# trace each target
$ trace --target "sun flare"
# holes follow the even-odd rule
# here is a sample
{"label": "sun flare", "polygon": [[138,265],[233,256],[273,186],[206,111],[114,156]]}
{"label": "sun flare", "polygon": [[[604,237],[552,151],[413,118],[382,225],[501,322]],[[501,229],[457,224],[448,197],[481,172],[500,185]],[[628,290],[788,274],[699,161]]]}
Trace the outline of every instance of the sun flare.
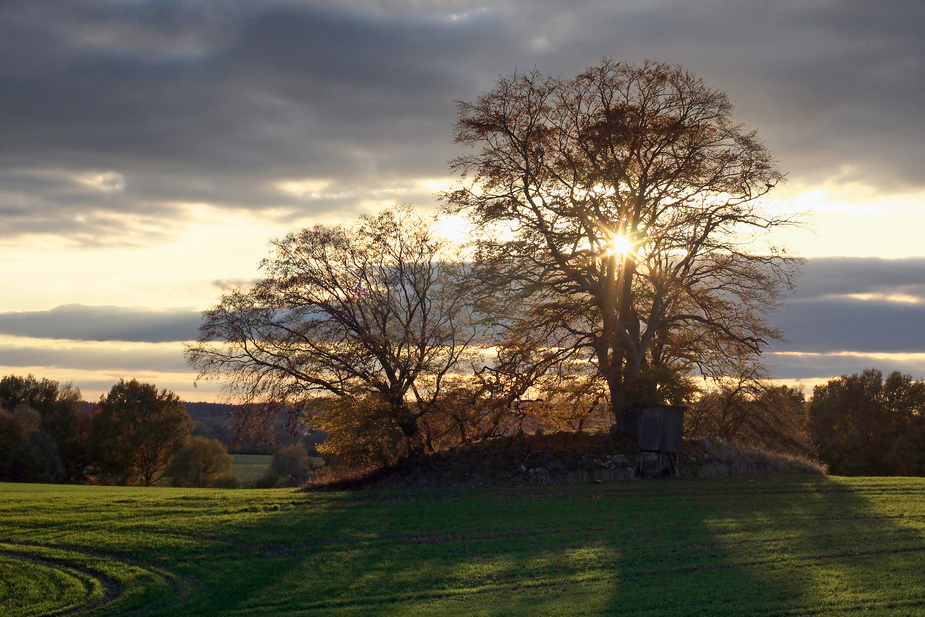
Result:
{"label": "sun flare", "polygon": [[633,247],[629,238],[624,235],[616,235],[611,237],[607,244],[607,254],[625,254],[631,252]]}

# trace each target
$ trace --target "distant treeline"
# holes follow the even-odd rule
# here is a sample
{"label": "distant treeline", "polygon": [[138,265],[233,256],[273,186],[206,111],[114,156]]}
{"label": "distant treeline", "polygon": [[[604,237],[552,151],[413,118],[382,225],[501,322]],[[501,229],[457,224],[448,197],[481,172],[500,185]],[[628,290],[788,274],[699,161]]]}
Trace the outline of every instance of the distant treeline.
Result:
{"label": "distant treeline", "polygon": [[[160,483],[173,453],[197,440],[218,444],[227,453],[278,453],[294,445],[316,457],[320,449],[335,463],[357,451],[368,461],[370,452],[391,452],[401,436],[389,418],[375,415],[376,405],[330,406],[341,414],[324,426],[330,434],[287,425],[286,413],[267,412],[259,433],[237,430],[237,422],[247,417],[246,409],[234,405],[202,402],[182,403],[174,394],[147,384],[122,381],[96,403],[85,403],[74,386],[27,375],[0,378],[0,481],[53,482]],[[702,391],[690,403],[684,420],[687,438],[718,437],[731,443],[808,456],[828,466],[830,473],[841,475],[925,475],[925,383],[896,371],[885,377],[875,368],[860,373],[841,376],[815,388],[808,402],[801,391],[750,379],[730,380],[718,387]],[[540,429],[553,411],[541,400],[531,405],[510,410],[520,418],[521,431],[531,419]]]}
{"label": "distant treeline", "polygon": [[704,392],[691,403],[687,416],[687,436],[718,436],[730,442],[808,456],[826,465],[832,475],[908,475],[925,476],[925,383],[895,370],[886,377],[877,369],[866,369],[860,373],[840,376],[814,388],[811,399],[805,402],[802,391],[784,386],[771,386],[761,380],[745,379],[729,379],[714,389]]}
{"label": "distant treeline", "polygon": [[[78,388],[49,379],[15,376],[0,377],[0,481],[129,484],[151,485],[169,480],[173,483],[200,482],[204,485],[229,473],[229,445],[233,453],[274,453],[294,445],[313,453],[324,435],[292,432],[286,425],[285,415],[278,416],[262,434],[234,434],[234,418],[239,410],[238,406],[209,403],[184,403],[172,392],[157,389],[153,384],[121,381],[96,403],[83,402]],[[188,459],[183,470],[168,468],[179,451]],[[221,461],[221,469],[209,469]]]}

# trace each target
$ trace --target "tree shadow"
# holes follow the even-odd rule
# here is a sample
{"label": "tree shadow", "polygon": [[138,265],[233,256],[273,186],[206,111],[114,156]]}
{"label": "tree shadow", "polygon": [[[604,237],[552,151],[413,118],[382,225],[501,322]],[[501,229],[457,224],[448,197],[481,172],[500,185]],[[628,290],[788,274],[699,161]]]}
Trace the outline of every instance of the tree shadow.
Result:
{"label": "tree shadow", "polygon": [[[911,614],[925,606],[925,574],[920,570],[925,549],[925,509],[920,506],[925,486],[919,479],[850,479],[806,476],[709,481],[693,500],[705,515],[696,526],[708,535],[699,550],[702,563],[661,570],[651,567],[653,557],[647,558],[646,576],[621,581],[602,614],[633,614],[718,615],[851,613],[872,610],[878,614]],[[683,554],[696,546],[682,542],[670,550]],[[632,569],[632,563],[623,562],[625,572]],[[691,564],[689,554],[681,561]]]}
{"label": "tree shadow", "polygon": [[841,613],[871,611],[881,614],[911,614],[925,606],[925,576],[921,568],[925,554],[925,484],[920,478],[823,478],[766,482],[762,492],[740,500],[738,509],[731,515],[714,516],[706,521],[708,528],[726,547],[729,561],[760,583],[789,588],[789,595],[773,605],[794,612],[831,611]]}
{"label": "tree shadow", "polygon": [[869,610],[882,614],[910,614],[925,605],[925,576],[919,571],[925,549],[925,482],[917,479],[849,479],[802,476],[778,478],[649,481],[616,485],[551,486],[533,489],[514,489],[369,492],[319,495],[291,494],[255,501],[263,511],[246,512],[217,533],[208,552],[186,566],[201,593],[176,609],[176,614],[425,615],[668,615],[807,614]]}

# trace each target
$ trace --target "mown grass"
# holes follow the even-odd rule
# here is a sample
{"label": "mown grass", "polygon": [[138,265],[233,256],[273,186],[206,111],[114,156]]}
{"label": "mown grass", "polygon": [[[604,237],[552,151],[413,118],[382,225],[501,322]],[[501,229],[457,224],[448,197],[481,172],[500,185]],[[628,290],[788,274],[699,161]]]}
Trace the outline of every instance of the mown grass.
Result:
{"label": "mown grass", "polygon": [[[925,479],[853,479],[798,476],[745,479],[677,480],[510,489],[303,494],[285,490],[249,491],[0,485],[0,615],[47,614],[83,603],[97,606],[90,614],[111,615],[133,612],[172,615],[786,615],[848,614],[907,615],[925,613]],[[45,603],[39,613],[23,597],[30,595]]]}

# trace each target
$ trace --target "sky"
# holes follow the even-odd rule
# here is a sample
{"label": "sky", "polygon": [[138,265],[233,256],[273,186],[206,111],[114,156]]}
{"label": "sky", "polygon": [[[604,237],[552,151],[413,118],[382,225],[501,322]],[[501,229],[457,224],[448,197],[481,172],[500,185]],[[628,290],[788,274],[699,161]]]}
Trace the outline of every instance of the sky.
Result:
{"label": "sky", "polygon": [[457,101],[471,101],[517,69],[571,77],[606,57],[639,65],[647,59],[681,65],[730,97],[736,121],[756,130],[789,179],[770,196],[784,210],[809,213],[806,227],[774,239],[807,260],[797,291],[770,320],[788,333],[763,356],[774,378],[806,387],[871,367],[925,377],[925,113],[925,4],[919,0],[777,0],[659,0],[385,1],[5,0],[0,6],[0,375],[29,374],[72,383],[93,401],[121,378],[152,382],[189,400],[217,400],[221,383],[199,382],[182,355],[184,342],[196,338],[201,311],[217,301],[221,292],[254,279],[271,240],[309,224],[348,221],[396,202],[409,202],[425,212],[439,207],[434,193],[454,182],[447,163],[464,152],[453,140]]}

